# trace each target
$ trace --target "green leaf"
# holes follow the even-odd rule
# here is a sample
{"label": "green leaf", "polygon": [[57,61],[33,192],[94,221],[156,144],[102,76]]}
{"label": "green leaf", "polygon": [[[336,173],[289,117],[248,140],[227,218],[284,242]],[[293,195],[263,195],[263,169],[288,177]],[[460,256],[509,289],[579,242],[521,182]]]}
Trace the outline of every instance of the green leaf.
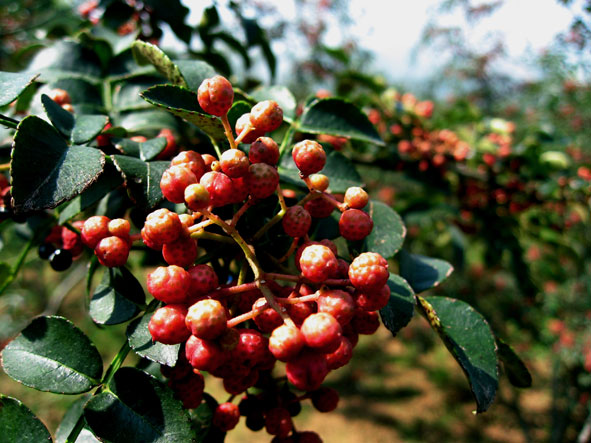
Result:
{"label": "green leaf", "polygon": [[75,121],[75,125],[72,132],[72,140],[74,144],[85,144],[92,140],[101,132],[108,122],[108,117],[103,115],[98,115],[84,114],[76,117]]}
{"label": "green leaf", "polygon": [[204,132],[215,140],[220,141],[226,140],[223,126],[219,118],[204,113],[200,107],[197,98],[197,94],[187,89],[181,87],[168,85],[159,85],[148,89],[141,94],[144,99],[153,105],[166,110],[171,113],[195,125]]}
{"label": "green leaf", "polygon": [[112,164],[106,164],[103,172],[95,182],[87,189],[68,203],[62,210],[59,215],[59,224],[63,224],[84,210],[97,202],[110,192],[120,186],[123,182],[121,175]]}
{"label": "green leaf", "polygon": [[366,238],[367,251],[379,253],[385,258],[389,258],[395,255],[400,249],[403,243],[406,233],[405,225],[399,215],[389,206],[381,202],[372,200],[370,201],[368,211],[374,223],[372,231]]}
{"label": "green leaf", "polygon": [[194,410],[192,415],[193,429],[195,430],[198,443],[199,442],[219,442],[224,441],[224,435],[221,431],[214,427],[212,423],[213,419],[213,416],[218,405],[216,399],[207,393],[203,393],[203,402]]}
{"label": "green leaf", "polygon": [[146,131],[151,131],[158,132],[163,128],[174,128],[178,125],[175,117],[169,113],[158,110],[155,111],[151,110],[150,111],[134,112],[128,113],[124,115],[116,121],[116,125],[126,129],[127,133],[122,133],[115,135],[120,137],[133,135],[135,133],[142,133]]}
{"label": "green leaf", "polygon": [[136,316],[141,311],[137,304],[142,305],[145,301],[145,297],[143,289],[141,285],[131,272],[124,267],[118,268],[105,268],[102,279],[100,283],[95,290],[90,303],[90,315],[95,323],[109,325],[117,324],[125,322]]}
{"label": "green leaf", "polygon": [[0,262],[0,287],[4,286],[8,280],[12,278],[12,268],[9,264],[4,262]]}
{"label": "green leaf", "polygon": [[391,291],[391,293],[388,305],[380,310],[380,314],[382,321],[387,329],[395,336],[399,331],[409,323],[412,318],[414,313],[415,301],[414,292],[408,283],[401,277],[391,272],[387,283]]}
{"label": "green leaf", "polygon": [[187,87],[192,91],[196,92],[203,81],[216,75],[216,72],[213,67],[204,61],[196,60],[177,60],[175,62],[182,75],[185,80]]}
{"label": "green leaf", "polygon": [[75,123],[74,116],[69,112],[65,110],[48,96],[42,93],[41,100],[46,113],[53,126],[57,129],[69,140]]}
{"label": "green leaf", "polygon": [[137,142],[130,139],[121,139],[115,143],[116,148],[124,153],[124,154],[139,158],[144,161],[148,161],[153,159],[164,150],[167,144],[167,141],[165,137],[158,137],[144,142]]}
{"label": "green leaf", "polygon": [[64,394],[75,394],[88,391],[99,384],[102,371],[102,360],[95,346],[85,334],[68,320],[62,317],[37,317],[12,341],[2,350],[2,366],[7,375],[25,385],[38,390]]}
{"label": "green leaf", "polygon": [[52,126],[36,116],[27,116],[18,126],[13,145],[11,166],[12,186],[12,195],[16,212],[29,211],[52,208],[67,200],[71,199],[85,190],[96,180],[103,169],[105,160],[102,152],[93,148],[81,146],[69,146]]}
{"label": "green leaf", "polygon": [[129,192],[138,205],[148,208],[154,207],[162,200],[163,196],[160,187],[160,182],[163,172],[170,166],[170,162],[164,161],[145,162],[139,159],[134,158],[121,155],[114,155],[113,158],[116,166],[122,173],[126,181]]}
{"label": "green leaf", "polygon": [[314,100],[304,111],[301,117],[299,130],[302,132],[308,132],[316,134],[327,134],[355,139],[383,146],[385,145],[374,127],[367,117],[357,106],[350,102],[337,98],[328,98],[324,99]]}
{"label": "green leaf", "polygon": [[283,111],[284,120],[290,123],[295,119],[297,103],[295,98],[289,89],[283,86],[272,86],[268,87],[264,86],[256,89],[251,93],[252,98],[256,101],[272,100],[276,101]]}
{"label": "green leaf", "polygon": [[48,430],[43,424],[23,403],[16,399],[0,394],[0,440],[7,442],[33,443],[45,441],[51,442],[51,436]]}
{"label": "green leaf", "polygon": [[432,327],[440,336],[448,349],[460,365],[467,377],[477,404],[477,413],[486,411],[494,400],[498,386],[498,368],[497,349],[494,336],[486,320],[468,304],[462,301],[445,297],[432,296],[423,298],[418,296],[419,306]]}
{"label": "green leaf", "polygon": [[496,341],[498,348],[498,354],[499,358],[503,363],[504,370],[511,384],[520,388],[527,388],[532,386],[532,376],[524,363],[515,352],[512,347],[507,344],[501,339],[497,337]]}
{"label": "green leaf", "polygon": [[24,91],[38,76],[27,73],[0,72],[0,84],[3,86],[0,89],[0,107],[7,105],[17,99]]}
{"label": "green leaf", "polygon": [[151,109],[153,108],[149,104],[139,96],[141,92],[157,84],[163,83],[161,77],[142,77],[124,82],[121,87],[116,89],[113,95],[113,107],[121,112],[125,112],[134,110]]}
{"label": "green leaf", "polygon": [[[83,407],[90,397],[87,393],[71,405],[68,409],[56,431],[55,438],[55,443],[65,443],[70,433],[75,426],[78,420],[83,414]],[[92,433],[86,424],[85,425],[78,436],[76,440],[77,443],[99,443],[99,441]]]}
{"label": "green leaf", "polygon": [[236,98],[234,102],[228,113],[228,119],[231,127],[234,128],[237,120],[245,113],[249,113],[252,107],[248,102],[240,100],[236,101]]}
{"label": "green leaf", "polygon": [[166,345],[158,342],[154,342],[148,328],[148,324],[150,320],[152,313],[147,313],[140,318],[136,319],[130,323],[126,332],[130,346],[137,354],[152,361],[169,366],[173,366],[177,363],[180,345]]}
{"label": "green leaf", "polygon": [[88,424],[94,433],[102,440],[132,443],[133,442],[158,442],[167,443],[192,441],[194,434],[190,426],[189,419],[180,402],[174,398],[173,392],[166,385],[139,369],[128,367],[123,367],[117,371],[108,386],[108,390],[104,391],[90,399],[84,408],[84,415]]}
{"label": "green leaf", "polygon": [[417,254],[412,254],[402,249],[399,255],[400,257],[400,274],[410,285],[417,294],[437,286],[453,272],[453,266],[446,261]]}
{"label": "green leaf", "polygon": [[132,46],[133,53],[139,65],[152,64],[156,69],[156,70],[176,85],[186,86],[186,83],[179,69],[163,51],[153,44],[138,40],[133,43]]}

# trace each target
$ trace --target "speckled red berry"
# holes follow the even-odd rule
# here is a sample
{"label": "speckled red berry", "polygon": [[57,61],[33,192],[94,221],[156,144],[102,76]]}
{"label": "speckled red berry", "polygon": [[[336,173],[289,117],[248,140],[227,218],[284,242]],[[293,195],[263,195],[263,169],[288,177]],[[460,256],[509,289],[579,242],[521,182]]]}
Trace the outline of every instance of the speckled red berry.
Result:
{"label": "speckled red berry", "polygon": [[183,228],[178,215],[175,213],[165,208],[162,208],[155,211],[148,215],[143,230],[142,237],[147,236],[152,244],[161,246],[165,243],[174,242],[183,232]]}
{"label": "speckled red berry", "polygon": [[337,289],[321,290],[317,301],[318,311],[327,313],[331,315],[342,325],[346,325],[353,318],[355,307],[355,302],[351,296],[345,291]]}
{"label": "speckled red berry", "polygon": [[321,388],[311,393],[311,399],[314,406],[319,412],[329,412],[333,411],[337,407],[339,400],[339,394],[335,389],[327,387],[321,387]]}
{"label": "speckled red berry", "polygon": [[245,366],[251,368],[264,361],[270,352],[268,348],[268,338],[262,335],[259,331],[252,329],[238,329],[239,335],[238,343],[232,354],[232,358],[240,362]]}
{"label": "speckled red berry", "polygon": [[251,163],[265,163],[274,166],[279,162],[279,148],[276,142],[271,137],[259,137],[253,142],[251,144],[249,152],[249,159]]}
{"label": "speckled red berry", "polygon": [[149,292],[157,299],[166,303],[186,303],[188,298],[189,288],[191,282],[189,273],[184,269],[175,265],[164,267],[160,267],[148,274],[147,281],[147,287]]}
{"label": "speckled red berry", "polygon": [[222,172],[212,171],[203,175],[200,180],[200,184],[204,186],[208,192],[210,197],[210,204],[214,207],[224,206],[230,202],[233,189],[233,184],[232,179]]}
{"label": "speckled red berry", "polygon": [[198,211],[209,206],[210,204],[210,198],[209,193],[206,188],[202,184],[198,183],[194,183],[186,187],[184,193],[184,198],[186,206],[190,209],[194,211]]}
{"label": "speckled red berry", "polygon": [[345,191],[344,202],[349,208],[357,209],[361,209],[365,207],[369,201],[369,197],[367,193],[363,188],[359,187],[350,187]]}
{"label": "speckled red berry", "polygon": [[335,350],[338,345],[339,339],[342,334],[342,330],[340,325],[336,319],[330,314],[323,312],[319,312],[309,316],[303,323],[301,327],[301,331],[304,336],[306,343],[309,347],[324,350],[328,348],[331,352]]}
{"label": "speckled red berry", "polygon": [[185,349],[186,357],[192,367],[198,370],[210,372],[214,371],[224,363],[228,356],[224,353],[216,342],[199,338],[194,336],[190,336],[185,345]]}
{"label": "speckled red berry", "polygon": [[[252,125],[250,121],[250,113],[246,113],[237,119],[235,126],[235,131],[238,138],[241,135],[243,131],[247,130],[247,128],[252,128]],[[254,142],[257,138],[262,137],[265,133],[264,131],[254,128],[249,131],[242,139],[242,143],[248,144]]]}
{"label": "speckled red berry", "polygon": [[85,221],[83,226],[81,229],[81,238],[83,243],[88,247],[94,249],[100,240],[110,235],[108,227],[110,220],[107,216],[91,216]]}
{"label": "speckled red berry", "polygon": [[234,92],[231,84],[225,77],[218,75],[204,80],[198,88],[198,100],[199,104],[204,111],[212,115],[219,116],[225,115],[232,105],[234,96]]}
{"label": "speckled red berry", "polygon": [[327,190],[330,182],[328,177],[323,174],[315,173],[317,174],[311,174],[308,178],[309,183],[313,189],[323,192]]}
{"label": "speckled red berry", "polygon": [[[73,231],[66,227],[61,230],[61,240],[62,248],[69,251],[74,258],[80,255],[84,251],[84,246],[83,242],[79,233]],[[72,224],[75,229],[81,230],[84,225],[84,221],[76,221]]]}
{"label": "speckled red berry", "polygon": [[266,412],[265,417],[265,428],[268,433],[283,438],[287,437],[293,429],[293,423],[288,410],[281,407],[276,407]]}
{"label": "speckled red berry", "polygon": [[359,334],[370,335],[376,332],[379,327],[380,323],[379,316],[377,311],[367,311],[359,309],[356,309],[355,314],[353,318],[350,323],[355,331]]}
{"label": "speckled red berry", "polygon": [[162,248],[162,255],[167,264],[180,266],[185,268],[193,264],[197,256],[197,241],[189,237],[182,236],[173,242],[165,243]]}
{"label": "speckled red berry", "polygon": [[194,173],[198,180],[199,180],[204,173],[208,171],[203,158],[200,153],[190,150],[186,150],[188,151],[183,151],[176,155],[171,161],[171,166],[180,165],[187,167]]}
{"label": "speckled red berry", "polygon": [[373,291],[381,289],[387,282],[389,275],[387,268],[387,261],[377,253],[367,252],[361,254],[355,258],[349,267],[349,278],[354,287],[361,291]]}
{"label": "speckled red berry", "polygon": [[185,317],[187,313],[187,309],[185,305],[175,304],[170,304],[156,310],[153,314],[148,324],[148,328],[153,340],[165,344],[172,345],[185,342],[191,335],[185,324]]}
{"label": "speckled red berry", "polygon": [[338,267],[337,259],[331,250],[327,247],[323,245],[310,245],[304,249],[299,259],[299,263],[301,270],[303,276],[313,282],[319,283],[333,277]]}
{"label": "speckled red berry", "polygon": [[184,203],[184,196],[185,188],[191,184],[198,182],[198,179],[188,166],[180,165],[174,165],[165,170],[161,178],[160,187],[162,193],[166,199],[174,203]]}
{"label": "speckled red berry", "polygon": [[279,183],[279,175],[276,168],[265,163],[258,163],[250,165],[248,169],[248,173],[246,177],[246,181],[250,195],[258,199],[262,199],[268,197],[274,193]]}
{"label": "speckled red berry", "polygon": [[348,240],[354,241],[357,240],[362,240],[370,234],[373,228],[373,222],[370,216],[366,213],[358,209],[349,209],[342,212],[339,222],[339,229],[341,236]]}
{"label": "speckled red berry", "polygon": [[251,124],[258,130],[265,132],[269,132],[273,131],[279,127],[283,121],[283,112],[280,106],[274,100],[266,100],[256,104],[251,110],[250,117]]}
{"label": "speckled red berry", "polygon": [[226,311],[222,304],[217,300],[209,299],[199,301],[191,306],[188,311],[186,318],[186,325],[190,330],[193,335],[203,339],[208,339],[212,340],[220,336],[227,328],[227,319]]}
{"label": "speckled red berry", "polygon": [[198,298],[212,291],[218,287],[219,283],[217,275],[211,266],[204,264],[201,264],[190,267],[187,271],[190,277],[190,291],[192,299]]}
{"label": "speckled red berry", "polygon": [[305,208],[310,214],[314,218],[326,218],[330,216],[336,207],[325,197],[319,197],[321,198],[316,198],[305,203]]}
{"label": "speckled red berry", "polygon": [[244,176],[248,171],[250,164],[248,157],[244,152],[238,149],[230,149],[223,152],[220,158],[220,163],[222,171],[228,176],[232,178],[236,178]]}
{"label": "speckled red berry", "polygon": [[217,406],[213,416],[212,422],[214,426],[224,431],[228,431],[234,429],[238,423],[240,418],[240,413],[237,405],[232,403],[226,402],[227,403],[222,403]]}
{"label": "speckled red berry", "polygon": [[128,242],[116,236],[110,236],[102,239],[96,246],[94,252],[101,264],[108,267],[117,267],[124,266],[129,256],[130,246]]}
{"label": "speckled red berry", "polygon": [[307,391],[311,391],[319,388],[329,371],[324,354],[311,350],[305,349],[294,359],[286,363],[286,373],[288,381],[298,389]]}
{"label": "speckled red berry", "polygon": [[292,152],[293,160],[303,176],[307,176],[318,172],[324,168],[326,161],[326,154],[322,146],[318,142],[311,140],[303,140],[295,145]]}
{"label": "speckled red berry", "polygon": [[282,220],[282,226],[287,235],[296,238],[304,237],[308,232],[311,226],[312,218],[308,211],[299,205],[294,205],[287,210]]}
{"label": "speckled red berry", "polygon": [[129,221],[121,218],[111,220],[108,224],[108,228],[110,235],[116,236],[121,238],[125,240],[129,240],[130,235],[131,225]]}
{"label": "speckled red berry", "polygon": [[336,350],[330,353],[325,354],[327,365],[330,370],[334,370],[344,366],[351,360],[353,353],[353,346],[350,340],[346,336],[341,336],[339,340],[339,345]]}
{"label": "speckled red berry", "polygon": [[372,291],[356,291],[354,295],[355,299],[355,303],[358,308],[368,311],[375,311],[379,310],[383,308],[388,304],[390,297],[391,292],[389,287],[386,283],[380,289]]}
{"label": "speckled red berry", "polygon": [[260,331],[264,333],[269,333],[282,324],[283,324],[283,320],[280,314],[275,310],[269,307],[266,300],[263,296],[255,301],[252,306],[252,310],[259,313],[254,317],[254,321]]}
{"label": "speckled red berry", "polygon": [[276,359],[286,362],[295,358],[303,348],[305,344],[305,339],[300,329],[286,324],[284,324],[274,329],[269,339],[269,349]]}

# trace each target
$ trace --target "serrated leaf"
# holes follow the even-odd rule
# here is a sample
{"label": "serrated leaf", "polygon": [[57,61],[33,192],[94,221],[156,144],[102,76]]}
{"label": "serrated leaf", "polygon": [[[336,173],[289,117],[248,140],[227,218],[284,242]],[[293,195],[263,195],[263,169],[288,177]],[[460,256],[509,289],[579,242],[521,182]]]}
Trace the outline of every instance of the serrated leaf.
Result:
{"label": "serrated leaf", "polygon": [[300,119],[300,125],[299,130],[303,132],[308,132],[316,134],[327,134],[355,139],[375,144],[381,146],[385,145],[378,133],[365,114],[354,104],[348,101],[338,98],[316,99],[305,109]]}
{"label": "serrated leaf", "polygon": [[137,354],[152,361],[169,366],[173,366],[177,363],[180,345],[166,345],[159,342],[154,342],[148,328],[148,324],[152,314],[148,313],[130,323],[126,332],[130,346]]}
{"label": "serrated leaf", "polygon": [[27,116],[19,125],[14,139],[11,157],[12,194],[15,210],[19,212],[53,208],[61,203],[74,197],[84,191],[96,180],[103,169],[105,160],[102,152],[93,148],[81,146],[75,146],[69,147],[63,139],[51,125],[36,116]]}
{"label": "serrated leaf", "polygon": [[[78,420],[83,413],[83,407],[90,397],[88,394],[83,396],[71,405],[66,412],[55,434],[55,443],[65,443],[70,433],[75,426]],[[99,441],[92,433],[86,424],[83,428],[76,439],[76,443],[99,443]]]}
{"label": "serrated leaf", "polygon": [[425,316],[432,327],[439,335],[448,349],[460,365],[467,377],[477,404],[477,413],[486,411],[494,400],[498,386],[498,368],[497,349],[494,336],[487,322],[482,315],[464,301],[439,296],[423,297],[417,296],[419,305]]}
{"label": "serrated leaf", "polygon": [[116,148],[124,153],[124,154],[139,158],[144,161],[152,160],[156,157],[163,151],[167,144],[167,141],[165,137],[158,137],[140,143],[130,139],[121,139],[115,143]]}
{"label": "serrated leaf", "polygon": [[69,112],[65,110],[53,100],[45,94],[42,93],[41,100],[46,113],[53,126],[57,129],[69,140],[75,123],[74,116]]}
{"label": "serrated leaf", "polygon": [[401,277],[391,272],[387,283],[391,292],[388,305],[380,310],[380,315],[385,327],[395,336],[400,330],[408,324],[414,315],[415,299],[413,290],[408,283]]}
{"label": "serrated leaf", "polygon": [[142,286],[129,270],[124,267],[119,268],[105,268],[101,281],[95,290],[90,303],[89,313],[94,322],[99,324],[110,325],[126,322],[136,316],[140,311],[138,304],[141,305],[145,303],[145,297]]}
{"label": "serrated leaf", "polygon": [[150,43],[138,40],[133,43],[131,47],[138,64],[143,65],[150,62],[156,69],[156,70],[170,80],[173,84],[178,85],[186,86],[185,81],[179,69],[161,49]]}
{"label": "serrated leaf", "polygon": [[101,440],[124,442],[158,442],[167,443],[192,441],[194,434],[190,426],[188,414],[183,410],[181,403],[174,396],[173,392],[166,385],[139,369],[128,367],[123,367],[117,371],[108,386],[109,389],[91,398],[84,407],[84,416],[91,429]]}
{"label": "serrated leaf", "polygon": [[499,358],[503,363],[504,370],[511,384],[520,388],[527,388],[532,386],[532,376],[524,363],[515,352],[512,347],[507,344],[501,339],[497,337],[496,341],[498,348],[498,354]]}
{"label": "serrated leaf", "polygon": [[121,155],[114,155],[113,159],[117,167],[123,174],[132,197],[138,205],[148,208],[154,207],[162,200],[163,196],[160,187],[160,182],[163,172],[170,166],[170,162],[166,161],[161,161],[145,162],[139,159],[134,158]]}
{"label": "serrated leaf", "polygon": [[400,261],[400,274],[410,285],[417,294],[437,286],[453,272],[453,266],[444,260],[439,259],[416,254],[412,254],[404,250],[399,253]]}
{"label": "serrated leaf", "polygon": [[38,390],[64,394],[75,394],[85,392],[91,389],[99,383],[102,372],[102,360],[95,346],[85,334],[68,320],[62,317],[52,316],[36,318],[12,341],[2,350],[2,365],[5,372],[12,378],[28,386]]}
{"label": "serrated leaf", "polygon": [[0,84],[3,86],[0,89],[0,107],[7,105],[17,99],[24,90],[39,76],[25,73],[0,72]]}
{"label": "serrated leaf", "polygon": [[295,98],[289,89],[283,86],[276,85],[268,87],[263,86],[256,89],[251,93],[252,98],[257,101],[272,100],[276,101],[283,111],[284,120],[291,123],[295,119],[297,103]]}
{"label": "serrated leaf", "polygon": [[216,72],[213,67],[204,61],[196,60],[176,60],[175,62],[178,67],[189,89],[196,92],[203,81],[216,75]]}
{"label": "serrated leaf", "polygon": [[108,122],[108,117],[103,115],[98,115],[85,114],[75,117],[75,124],[71,134],[73,144],[83,144],[92,140],[101,132]]}
{"label": "serrated leaf", "polygon": [[200,107],[197,98],[197,94],[187,89],[181,87],[168,85],[159,85],[148,89],[141,94],[142,98],[153,105],[165,110],[195,125],[204,132],[215,140],[220,141],[226,140],[223,126],[219,118],[206,114]]}
{"label": "serrated leaf", "polygon": [[12,442],[33,443],[45,441],[51,442],[51,436],[48,430],[43,424],[23,403],[16,399],[0,394],[0,439],[5,442]]}
{"label": "serrated leaf", "polygon": [[84,210],[97,202],[110,192],[120,186],[123,182],[121,175],[112,164],[106,164],[103,172],[95,182],[87,189],[68,203],[62,210],[59,215],[59,224],[63,224]]}
{"label": "serrated leaf", "polygon": [[368,212],[373,221],[373,227],[372,231],[366,238],[366,246],[368,251],[379,253],[385,258],[389,258],[395,255],[400,249],[403,243],[406,233],[406,228],[400,216],[389,206],[381,202],[372,200],[369,204]]}

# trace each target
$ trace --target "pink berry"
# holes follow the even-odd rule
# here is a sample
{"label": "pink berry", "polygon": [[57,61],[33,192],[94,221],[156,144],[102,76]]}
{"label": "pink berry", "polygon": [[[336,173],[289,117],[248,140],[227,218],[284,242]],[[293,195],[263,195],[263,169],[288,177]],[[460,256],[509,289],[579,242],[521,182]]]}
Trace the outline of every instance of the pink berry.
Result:
{"label": "pink berry", "polygon": [[210,200],[210,204],[214,207],[224,206],[229,203],[232,197],[233,189],[233,182],[227,175],[221,172],[211,171],[213,172],[208,172],[201,177],[200,184],[203,185],[209,194]]}
{"label": "pink berry", "polygon": [[214,413],[212,421],[213,425],[223,431],[228,431],[234,429],[239,422],[240,414],[238,406],[230,402],[226,402],[218,405]]}
{"label": "pink berry", "polygon": [[277,144],[271,137],[260,137],[250,144],[249,159],[251,163],[266,163],[274,167],[279,162],[279,149]]}
{"label": "pink berry", "polygon": [[223,152],[220,158],[220,163],[222,171],[231,178],[236,178],[244,176],[248,171],[250,164],[249,160],[246,154],[238,149],[230,149]]}
{"label": "pink berry", "polygon": [[232,105],[234,96],[234,92],[231,84],[225,77],[218,75],[211,78],[205,79],[198,88],[198,100],[199,104],[204,111],[208,113],[219,117],[225,115]]}
{"label": "pink berry", "polygon": [[275,101],[271,100],[267,100],[258,103],[251,109],[250,116],[250,123],[258,130],[265,132],[269,132],[273,131],[279,127],[283,121],[283,111]]}
{"label": "pink berry", "polygon": [[180,266],[185,268],[193,264],[197,256],[197,241],[189,237],[182,236],[173,242],[165,243],[162,248],[162,255],[167,264]]}
{"label": "pink berry", "polygon": [[303,140],[295,145],[292,152],[293,160],[303,176],[307,176],[318,172],[324,168],[326,161],[326,154],[322,146],[318,142],[311,140]]}
{"label": "pink berry", "polygon": [[342,212],[339,222],[339,229],[341,236],[348,240],[354,241],[357,240],[362,240],[370,234],[373,228],[373,222],[370,216],[366,213],[358,209],[349,209]]}
{"label": "pink berry", "polygon": [[174,265],[166,267],[160,267],[148,274],[147,281],[147,287],[149,292],[157,299],[166,303],[187,303],[188,291],[191,280],[189,273],[181,267]]}
{"label": "pink berry", "polygon": [[269,349],[274,356],[279,360],[284,362],[289,361],[295,358],[303,348],[305,344],[305,339],[302,333],[298,328],[284,324],[276,328],[272,333],[269,339]]}
{"label": "pink berry", "polygon": [[340,325],[336,319],[330,314],[323,312],[319,312],[309,316],[303,323],[301,327],[301,331],[304,336],[307,345],[312,348],[321,349],[331,349],[331,353],[338,345],[339,339],[342,334],[342,330]]}
{"label": "pink berry", "polygon": [[186,150],[188,151],[183,151],[176,155],[171,161],[171,166],[180,165],[187,167],[194,173],[198,181],[201,177],[207,170],[205,163],[201,154],[191,150]]}
{"label": "pink berry", "polygon": [[211,299],[206,299],[199,301],[191,306],[188,311],[186,318],[186,326],[190,330],[192,335],[204,339],[214,339],[221,335],[227,328],[227,319],[226,310],[219,301]]}
{"label": "pink berry", "polygon": [[[237,119],[235,126],[235,130],[237,137],[241,135],[243,131],[247,130],[247,128],[252,127],[250,120],[250,113],[246,113]],[[253,128],[246,134],[242,140],[242,143],[248,144],[254,142],[258,138],[264,135],[266,132]]]}
{"label": "pink berry", "polygon": [[160,181],[160,186],[162,193],[166,199],[174,203],[184,203],[184,196],[185,188],[190,185],[198,182],[196,175],[187,166],[181,165],[175,165],[177,166],[172,166],[165,170]]}
{"label": "pink berry", "polygon": [[110,235],[108,227],[110,220],[107,216],[91,216],[85,221],[81,231],[81,238],[83,243],[88,247],[94,249],[100,240]]}
{"label": "pink berry", "polygon": [[287,210],[282,220],[282,225],[287,235],[296,238],[304,237],[308,232],[310,228],[312,220],[311,216],[308,211],[299,205],[294,205]]}
{"label": "pink berry", "polygon": [[262,199],[268,197],[274,193],[279,183],[279,175],[276,168],[265,163],[258,163],[250,165],[248,169],[248,173],[246,177],[246,182],[251,196],[258,199]]}
{"label": "pink berry", "polygon": [[332,277],[335,273],[338,267],[337,259],[331,250],[327,247],[323,245],[310,245],[305,248],[302,253],[299,262],[302,273],[303,276],[313,282],[318,283],[322,282]]}
{"label": "pink berry", "polygon": [[99,241],[95,248],[95,254],[102,265],[109,267],[117,267],[124,266],[129,256],[130,246],[128,242],[116,236],[110,236]]}
{"label": "pink berry", "polygon": [[170,304],[156,310],[153,314],[148,325],[149,330],[153,340],[166,344],[171,345],[185,342],[191,334],[185,325],[185,317],[187,313],[187,309],[185,305],[175,304]]}
{"label": "pink berry", "polygon": [[349,208],[357,209],[361,209],[365,207],[369,201],[369,197],[367,193],[363,188],[359,187],[350,187],[345,191],[344,202]]}

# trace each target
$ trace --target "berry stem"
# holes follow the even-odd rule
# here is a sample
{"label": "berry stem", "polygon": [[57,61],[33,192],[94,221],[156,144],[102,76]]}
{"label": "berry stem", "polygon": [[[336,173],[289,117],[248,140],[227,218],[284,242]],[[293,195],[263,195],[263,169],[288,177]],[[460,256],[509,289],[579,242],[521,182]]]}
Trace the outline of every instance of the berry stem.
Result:
{"label": "berry stem", "polygon": [[258,240],[266,232],[283,218],[287,210],[287,205],[286,205],[279,183],[277,189],[277,193],[281,209],[277,214],[262,227],[257,231],[253,237],[253,240]]}
{"label": "berry stem", "polygon": [[246,261],[242,261],[242,262],[238,278],[237,283],[238,287],[239,286],[243,284],[247,274],[248,264]]}
{"label": "berry stem", "polygon": [[31,239],[25,246],[18,258],[16,262],[11,269],[8,276],[4,280],[3,284],[0,287],[0,294],[2,294],[7,287],[11,284],[18,274],[25,260],[28,253],[32,247],[34,239]]}
{"label": "berry stem", "polygon": [[237,149],[237,144],[234,138],[234,137],[231,126],[228,119],[227,113],[220,117],[224,128],[225,134],[229,142],[231,148],[233,149]]}
{"label": "berry stem", "polygon": [[256,200],[251,197],[253,196],[249,196],[248,200],[244,203],[240,209],[236,212],[232,219],[230,223],[230,226],[235,227],[239,220],[242,215],[252,206],[256,203]]}
{"label": "berry stem", "polygon": [[[265,273],[263,278],[270,280],[274,280],[289,281],[299,283],[314,283],[302,277],[295,275],[275,273]],[[323,280],[322,284],[332,286],[347,286],[351,285],[350,279],[328,279],[324,281]]]}
{"label": "berry stem", "polygon": [[315,293],[305,296],[299,297],[277,298],[276,299],[278,303],[285,305],[295,304],[300,303],[316,301],[319,297],[319,293],[315,291]]}
{"label": "berry stem", "polygon": [[7,116],[0,114],[0,125],[13,129],[17,129],[17,127],[19,123],[20,122],[16,120]]}
{"label": "berry stem", "polygon": [[238,136],[235,141],[235,142],[237,145],[242,142],[242,141],[251,131],[255,129],[252,125],[252,124],[249,123],[246,128],[243,129],[243,130]]}
{"label": "berry stem", "polygon": [[2,164],[0,164],[0,171],[6,171],[10,170],[10,162]]}
{"label": "berry stem", "polygon": [[196,232],[192,232],[190,235],[191,238],[196,239],[203,239],[216,241],[224,243],[234,243],[234,240],[232,238],[219,234],[212,233],[202,230]]}
{"label": "berry stem", "polygon": [[284,256],[279,259],[279,263],[282,263],[288,259],[293,253],[296,249],[299,241],[299,238],[294,238],[288,250],[284,255]]}
{"label": "berry stem", "polygon": [[208,219],[196,224],[189,227],[188,230],[190,234],[197,232],[214,223],[212,220]]}
{"label": "berry stem", "polygon": [[262,292],[270,307],[278,313],[282,318],[285,324],[292,327],[296,327],[293,321],[289,316],[285,310],[278,304],[273,294],[269,288],[259,280],[256,281],[258,287]]}

